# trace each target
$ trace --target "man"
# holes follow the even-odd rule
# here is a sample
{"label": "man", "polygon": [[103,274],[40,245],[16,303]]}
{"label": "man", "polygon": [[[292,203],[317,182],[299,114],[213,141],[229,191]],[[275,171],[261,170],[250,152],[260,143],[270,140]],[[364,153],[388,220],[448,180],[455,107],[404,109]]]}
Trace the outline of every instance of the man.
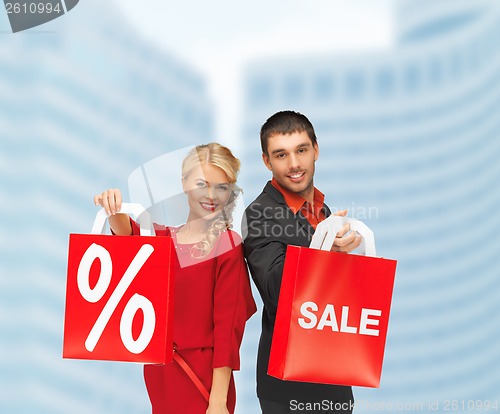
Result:
{"label": "man", "polygon": [[[245,255],[254,281],[263,300],[262,331],[259,346],[257,365],[257,392],[263,414],[284,414],[300,412],[301,408],[310,412],[352,412],[353,397],[351,387],[288,381],[283,381],[267,375],[268,363],[287,245],[308,246],[317,224],[330,215],[330,210],[324,203],[324,195],[313,186],[315,164],[319,155],[319,149],[312,124],[304,115],[291,111],[282,111],[271,116],[261,128],[262,158],[266,166],[272,173],[273,178],[266,185],[262,193],[246,208],[243,226]],[[350,231],[347,223],[337,235],[332,251],[350,252],[361,244],[361,237]],[[331,407],[337,407],[338,411],[329,411]],[[345,215],[347,211],[341,211],[338,215]],[[317,407],[317,411],[311,411],[311,407]]]}

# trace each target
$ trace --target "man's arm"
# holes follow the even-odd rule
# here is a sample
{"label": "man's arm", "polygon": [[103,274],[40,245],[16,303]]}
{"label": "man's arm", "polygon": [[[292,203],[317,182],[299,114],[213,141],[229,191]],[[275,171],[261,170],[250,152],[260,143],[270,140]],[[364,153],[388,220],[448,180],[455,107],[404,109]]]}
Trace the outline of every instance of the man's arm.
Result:
{"label": "man's arm", "polygon": [[[276,307],[278,302],[286,251],[288,244],[304,245],[296,239],[298,234],[289,234],[300,230],[296,221],[284,218],[283,210],[278,210],[274,208],[255,203],[246,210],[242,225],[242,229],[245,236],[244,242],[245,254],[253,279],[265,303]],[[351,226],[347,223],[338,233],[331,250],[341,252],[350,252],[356,249],[363,240],[355,231],[348,234]],[[344,216],[348,212],[344,210],[334,214]],[[295,239],[294,243],[291,239]]]}
{"label": "man's arm", "polygon": [[276,219],[265,214],[262,208],[252,204],[247,211],[242,226],[245,237],[244,243],[245,257],[249,266],[252,277],[261,295],[263,301],[268,305],[277,306],[279,295],[284,264],[287,245],[283,239],[274,236],[283,230],[283,226]]}

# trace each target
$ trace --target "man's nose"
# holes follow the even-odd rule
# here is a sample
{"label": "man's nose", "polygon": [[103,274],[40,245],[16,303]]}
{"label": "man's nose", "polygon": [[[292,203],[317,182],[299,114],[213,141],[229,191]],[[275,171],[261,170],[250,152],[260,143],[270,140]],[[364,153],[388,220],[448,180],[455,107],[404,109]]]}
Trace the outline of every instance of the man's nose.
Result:
{"label": "man's nose", "polygon": [[289,157],[289,168],[293,170],[299,167],[299,160],[297,155],[295,154],[291,154]]}

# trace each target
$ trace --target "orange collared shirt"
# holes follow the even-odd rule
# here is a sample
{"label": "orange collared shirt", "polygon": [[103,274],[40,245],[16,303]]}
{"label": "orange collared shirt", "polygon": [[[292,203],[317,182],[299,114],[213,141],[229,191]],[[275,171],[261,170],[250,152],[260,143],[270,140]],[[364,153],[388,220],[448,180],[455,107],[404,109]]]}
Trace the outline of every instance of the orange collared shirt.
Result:
{"label": "orange collared shirt", "polygon": [[282,186],[273,178],[270,183],[282,194],[287,205],[294,214],[300,211],[315,230],[317,225],[326,218],[324,212],[324,194],[314,187],[313,206],[297,193],[292,192]]}

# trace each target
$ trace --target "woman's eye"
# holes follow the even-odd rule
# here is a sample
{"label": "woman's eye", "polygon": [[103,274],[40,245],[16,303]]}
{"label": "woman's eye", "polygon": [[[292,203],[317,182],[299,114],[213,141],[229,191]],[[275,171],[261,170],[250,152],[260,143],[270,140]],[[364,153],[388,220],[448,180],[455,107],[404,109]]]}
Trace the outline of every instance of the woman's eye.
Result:
{"label": "woman's eye", "polygon": [[228,187],[226,186],[219,186],[216,188],[220,191],[227,191],[228,189]]}
{"label": "woman's eye", "polygon": [[198,188],[203,188],[207,185],[205,183],[199,182],[196,184]]}

